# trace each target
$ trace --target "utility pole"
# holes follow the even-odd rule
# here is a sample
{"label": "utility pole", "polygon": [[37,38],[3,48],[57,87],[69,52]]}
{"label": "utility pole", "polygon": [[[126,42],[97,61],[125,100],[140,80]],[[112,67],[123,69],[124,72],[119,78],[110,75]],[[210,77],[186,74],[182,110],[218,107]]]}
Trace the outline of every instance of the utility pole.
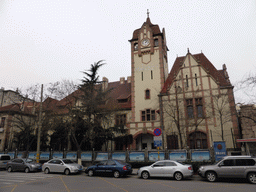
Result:
{"label": "utility pole", "polygon": [[38,130],[37,146],[37,154],[36,159],[37,163],[39,163],[40,151],[40,139],[41,135],[42,121],[42,109],[43,93],[43,83],[41,86],[41,97],[40,102],[39,115]]}

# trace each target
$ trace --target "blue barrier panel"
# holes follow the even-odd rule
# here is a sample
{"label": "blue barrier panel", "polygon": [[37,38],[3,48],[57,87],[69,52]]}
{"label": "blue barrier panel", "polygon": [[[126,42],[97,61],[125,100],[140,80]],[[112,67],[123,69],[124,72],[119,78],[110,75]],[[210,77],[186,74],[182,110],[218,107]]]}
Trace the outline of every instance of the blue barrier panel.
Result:
{"label": "blue barrier panel", "polygon": [[113,153],[112,154],[112,159],[125,161],[126,159],[126,153],[124,152],[115,152]]}
{"label": "blue barrier panel", "polygon": [[81,156],[82,161],[92,161],[92,152],[83,152],[82,151]]}
{"label": "blue barrier panel", "polygon": [[9,152],[6,154],[10,155],[11,159],[14,159],[15,155],[15,152]]}
{"label": "blue barrier panel", "polygon": [[63,153],[61,152],[53,152],[53,158],[63,158]]}
{"label": "blue barrier panel", "polygon": [[50,158],[50,152],[42,152],[40,155],[40,159],[43,160],[49,160]]}
{"label": "blue barrier panel", "polygon": [[195,150],[191,152],[191,160],[194,161],[209,161],[210,159],[210,152],[206,150],[204,151],[197,151]]}
{"label": "blue barrier panel", "polygon": [[151,161],[164,160],[165,158],[165,153],[163,152],[159,152],[159,159],[158,156],[158,152],[148,152],[148,157],[150,162]]}
{"label": "blue barrier panel", "polygon": [[145,156],[144,152],[130,152],[129,155],[129,160],[132,161],[145,161]]}
{"label": "blue barrier panel", "polygon": [[29,152],[28,158],[35,160],[36,160],[37,152]]}
{"label": "blue barrier panel", "polygon": [[187,155],[186,151],[174,151],[169,153],[169,158],[170,160],[181,161],[186,161],[187,159]]}
{"label": "blue barrier panel", "polygon": [[17,154],[17,158],[22,158],[22,154],[24,153],[21,152]]}
{"label": "blue barrier panel", "polygon": [[96,159],[94,160],[99,161],[108,160],[108,153],[103,153],[97,152],[96,155]]}
{"label": "blue barrier panel", "polygon": [[74,161],[75,160],[77,160],[77,153],[75,152],[69,152],[66,154],[66,158]]}

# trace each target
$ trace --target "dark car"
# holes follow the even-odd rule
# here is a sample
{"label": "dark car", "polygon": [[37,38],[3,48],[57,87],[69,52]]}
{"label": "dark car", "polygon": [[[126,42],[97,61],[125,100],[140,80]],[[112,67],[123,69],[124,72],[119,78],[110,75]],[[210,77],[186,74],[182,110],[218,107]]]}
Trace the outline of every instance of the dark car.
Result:
{"label": "dark car", "polygon": [[0,154],[0,169],[6,169],[6,165],[11,159],[10,155],[6,154]]}
{"label": "dark car", "polygon": [[128,175],[132,173],[132,169],[131,165],[123,161],[117,160],[106,160],[108,161],[103,161],[95,165],[88,167],[85,171],[86,174],[88,174],[88,176],[99,175],[112,175],[116,178],[121,177],[119,176],[124,176]]}
{"label": "dark car", "polygon": [[42,165],[39,163],[34,162],[32,159],[23,159],[17,158],[19,159],[14,159],[7,163],[6,168],[8,172],[17,171],[25,171],[26,173],[34,171],[41,171],[42,169]]}

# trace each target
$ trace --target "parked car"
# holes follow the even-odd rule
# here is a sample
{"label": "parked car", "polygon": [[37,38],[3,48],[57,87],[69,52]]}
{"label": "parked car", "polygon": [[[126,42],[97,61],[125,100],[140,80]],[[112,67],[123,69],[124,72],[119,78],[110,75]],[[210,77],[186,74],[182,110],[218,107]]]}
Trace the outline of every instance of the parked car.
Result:
{"label": "parked car", "polygon": [[11,159],[10,155],[6,154],[0,154],[0,169],[6,169],[6,165]]}
{"label": "parked car", "polygon": [[42,170],[42,166],[41,163],[37,163],[31,159],[16,158],[18,159],[14,159],[10,161],[6,164],[6,168],[8,172],[17,171],[25,171],[26,173],[34,171],[40,171]]}
{"label": "parked car", "polygon": [[43,164],[42,169],[46,175],[47,174],[51,172],[65,173],[63,174],[68,175],[72,173],[78,173],[82,171],[83,170],[83,166],[76,163],[68,159],[53,159]]}
{"label": "parked car", "polygon": [[208,165],[202,166],[199,169],[198,174],[202,177],[207,179],[208,181],[213,182],[217,180],[217,178],[247,178],[250,183],[256,184],[256,158],[254,158],[250,156],[227,156],[222,159],[216,163],[212,165]]}
{"label": "parked car", "polygon": [[116,178],[128,175],[132,173],[132,167],[130,164],[123,161],[117,160],[105,160],[107,161],[102,161],[95,165],[89,166],[85,171],[86,174],[88,174],[88,176],[99,175],[112,175]]}
{"label": "parked car", "polygon": [[193,176],[193,172],[192,165],[183,164],[183,163],[171,160],[160,160],[162,161],[158,161],[149,166],[141,167],[138,171],[138,176],[144,178],[142,179],[147,179],[150,177],[173,177],[177,180],[181,180],[184,178],[192,177]]}

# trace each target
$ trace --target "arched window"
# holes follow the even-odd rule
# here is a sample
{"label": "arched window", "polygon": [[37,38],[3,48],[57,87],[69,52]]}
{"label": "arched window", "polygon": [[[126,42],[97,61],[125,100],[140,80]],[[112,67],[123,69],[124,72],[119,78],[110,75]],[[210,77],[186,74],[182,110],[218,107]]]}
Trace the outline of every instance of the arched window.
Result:
{"label": "arched window", "polygon": [[147,89],[145,92],[145,99],[150,99],[150,90]]}
{"label": "arched window", "polygon": [[194,132],[190,134],[189,135],[189,141],[188,141],[190,149],[206,149],[208,148],[207,141],[207,135],[204,133],[199,131],[195,131],[197,132]]}

